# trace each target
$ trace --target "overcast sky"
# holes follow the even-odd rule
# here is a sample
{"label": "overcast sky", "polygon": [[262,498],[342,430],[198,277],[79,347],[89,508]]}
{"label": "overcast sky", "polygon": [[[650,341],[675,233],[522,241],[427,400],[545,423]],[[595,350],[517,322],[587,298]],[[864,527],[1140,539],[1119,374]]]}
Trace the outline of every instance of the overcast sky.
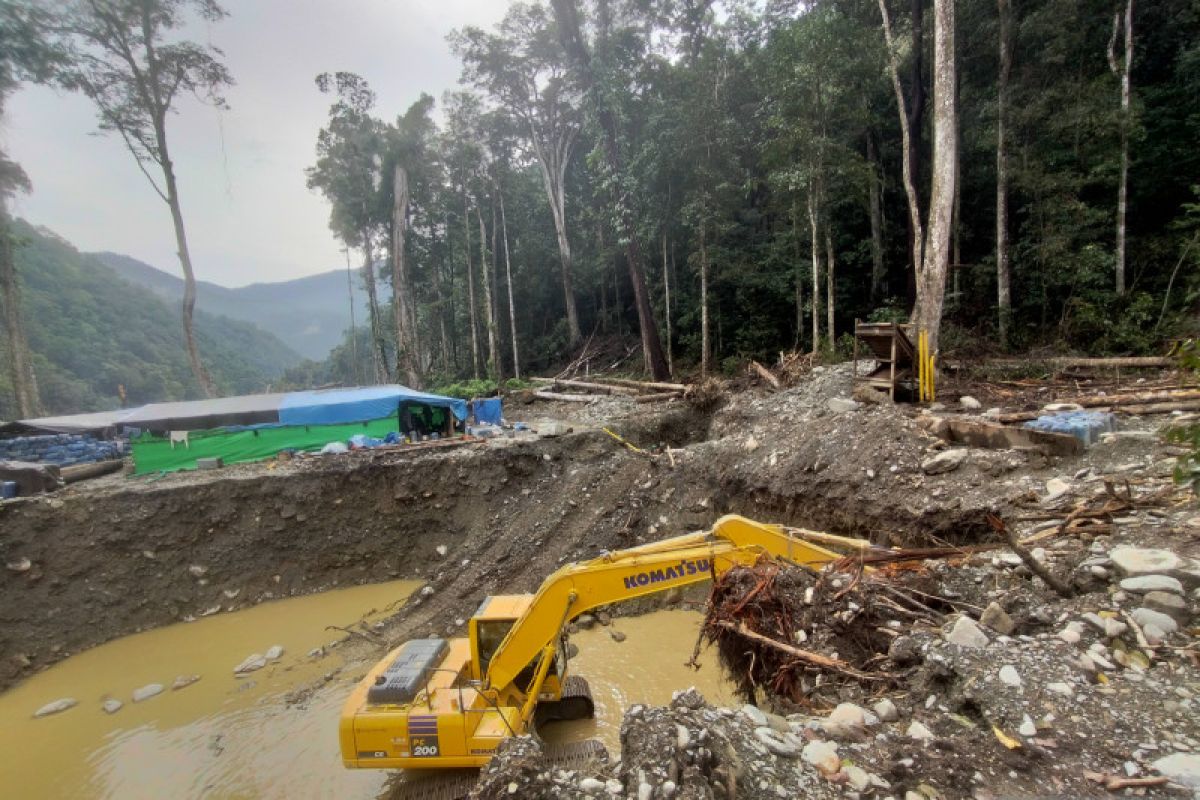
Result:
{"label": "overcast sky", "polygon": [[[169,123],[169,142],[179,178],[182,203],[197,278],[232,287],[304,276],[344,266],[344,255],[328,229],[328,204],[305,186],[304,169],[314,161],[316,133],[326,119],[330,98],[317,92],[313,79],[319,72],[345,70],[363,75],[378,95],[377,113],[387,119],[401,112],[425,91],[439,100],[444,90],[456,87],[460,67],[445,41],[446,33],[465,24],[491,26],[500,19],[508,3],[501,0],[223,0],[230,16],[219,24],[191,27],[187,35],[221,48],[237,84],[228,91],[229,110],[219,112],[186,97]],[[15,214],[54,230],[83,251],[108,250],[130,255],[174,274],[180,274],[168,208],[154,192],[116,136],[95,136],[95,110],[85,98],[29,87],[12,97],[1,134],[10,157],[22,164],[34,184],[33,192],[15,199]]]}

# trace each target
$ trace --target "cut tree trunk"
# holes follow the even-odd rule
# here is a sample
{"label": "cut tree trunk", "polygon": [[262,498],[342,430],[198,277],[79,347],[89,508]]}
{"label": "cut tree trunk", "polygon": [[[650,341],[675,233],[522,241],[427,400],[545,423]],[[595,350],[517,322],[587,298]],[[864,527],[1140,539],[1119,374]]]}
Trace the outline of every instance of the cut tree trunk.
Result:
{"label": "cut tree trunk", "polygon": [[665,231],[662,235],[662,260],[664,295],[664,301],[666,348],[666,355],[669,373],[673,376],[672,338],[671,293],[670,272],[668,260],[667,236]]}
{"label": "cut tree trunk", "polygon": [[546,391],[536,391],[533,396],[543,399],[559,401],[582,403],[591,403],[596,401],[598,397],[594,395],[564,394]]}
{"label": "cut tree trunk", "polygon": [[532,378],[531,381],[537,383],[547,383],[555,387],[566,387],[583,389],[604,394],[612,394],[632,396],[640,394],[635,388],[569,379]]}
{"label": "cut tree trunk", "polygon": [[595,381],[649,391],[652,390],[663,392],[681,392],[687,390],[687,385],[679,383],[665,382],[643,381],[615,378],[598,378],[594,378]]}

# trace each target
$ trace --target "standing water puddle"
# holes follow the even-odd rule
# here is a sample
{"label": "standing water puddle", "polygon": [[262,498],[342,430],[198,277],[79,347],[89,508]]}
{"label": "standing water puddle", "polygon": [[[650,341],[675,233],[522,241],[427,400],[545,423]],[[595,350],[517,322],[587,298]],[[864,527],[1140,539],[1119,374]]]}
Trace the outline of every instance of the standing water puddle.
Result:
{"label": "standing water puddle", "polygon": [[[377,618],[406,598],[420,584],[410,581],[396,581],[265,603],[252,608],[126,637],[75,655],[0,696],[0,795],[27,798],[277,798],[322,797],[375,798],[383,789],[385,772],[344,770],[337,745],[337,719],[352,676],[333,681],[299,706],[286,708],[284,694],[312,682],[341,663],[336,650],[324,658],[309,658],[308,651],[342,636],[325,630],[326,625],[350,626],[363,618]],[[251,653],[263,653],[277,643],[286,649],[279,661],[239,679],[232,669]],[[53,716],[33,720],[33,711],[61,697],[77,698],[78,706]],[[164,693],[138,703],[130,702],[133,689],[152,683],[164,684]],[[176,691],[170,688],[177,675],[201,674],[201,681]],[[105,714],[100,705],[109,696],[126,704],[113,715]]]}
{"label": "standing water puddle", "polygon": [[[726,678],[714,648],[705,648],[698,657],[699,671],[688,666],[703,618],[698,611],[664,610],[640,616],[614,619],[611,627],[596,627],[573,634],[570,641],[580,649],[578,655],[571,660],[571,672],[588,679],[595,704],[595,719],[547,724],[539,732],[549,743],[572,742],[592,738],[601,740],[615,759],[620,753],[619,733],[625,711],[634,704],[669,705],[674,693],[695,686],[710,704],[717,706],[738,705],[734,685]],[[609,633],[614,630],[626,634],[625,642],[616,642]]]}

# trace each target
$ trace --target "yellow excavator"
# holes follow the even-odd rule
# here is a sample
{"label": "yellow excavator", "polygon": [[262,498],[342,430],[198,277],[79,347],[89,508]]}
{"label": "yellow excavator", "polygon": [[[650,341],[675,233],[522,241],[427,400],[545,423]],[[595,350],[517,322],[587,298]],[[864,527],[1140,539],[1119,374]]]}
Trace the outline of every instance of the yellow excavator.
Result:
{"label": "yellow excavator", "polygon": [[[566,565],[547,578],[535,594],[488,596],[469,620],[467,638],[410,640],[387,654],[355,688],[343,707],[340,722],[340,746],[345,768],[397,768],[422,770],[483,767],[504,739],[532,731],[542,721],[591,717],[594,708],[586,680],[568,673],[567,624],[594,608],[711,579],[737,565],[750,565],[766,555],[816,570],[844,555],[788,534],[781,528],[729,514],[708,529]],[[857,549],[867,545],[856,540],[840,540]]]}

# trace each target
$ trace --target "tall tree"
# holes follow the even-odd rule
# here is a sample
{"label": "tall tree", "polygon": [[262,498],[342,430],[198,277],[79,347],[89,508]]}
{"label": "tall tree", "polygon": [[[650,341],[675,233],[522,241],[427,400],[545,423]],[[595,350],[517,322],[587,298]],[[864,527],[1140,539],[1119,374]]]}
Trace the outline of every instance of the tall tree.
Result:
{"label": "tall tree", "polygon": [[348,247],[361,248],[363,255],[361,277],[367,296],[374,380],[378,383],[386,382],[390,373],[387,341],[381,315],[376,278],[376,241],[379,236],[379,208],[383,183],[382,164],[385,147],[382,126],[371,114],[376,98],[366,81],[352,72],[321,73],[315,79],[320,92],[334,95],[335,101],[330,107],[328,124],[317,133],[317,163],[306,171],[308,188],[319,190],[331,204],[329,228]]}
{"label": "tall tree", "polygon": [[[184,222],[177,176],[168,145],[167,118],[183,92],[219,107],[226,105],[222,92],[234,81],[219,57],[223,54],[217,48],[186,41],[167,41],[167,37],[185,24],[190,11],[209,22],[217,22],[227,14],[217,0],[72,0],[66,4],[59,27],[74,50],[72,59],[59,71],[61,85],[86,95],[98,108],[100,131],[118,134],[145,177],[170,210],[185,286],[182,308],[184,337],[190,365],[201,392],[211,397],[216,391],[201,359],[194,332],[196,282]],[[161,183],[150,171],[155,168],[161,173]]]}
{"label": "tall tree", "polygon": [[[641,244],[630,204],[623,188],[626,178],[620,144],[621,138],[616,115],[609,98],[620,76],[604,74],[597,69],[581,25],[576,0],[553,0],[555,18],[562,45],[575,69],[581,87],[590,104],[597,125],[605,173],[603,181],[611,186],[613,214],[624,244],[627,266],[633,290],[645,365],[655,380],[668,380],[670,374],[647,290]],[[599,0],[597,36],[602,42],[612,35],[606,0]]]}
{"label": "tall tree", "polygon": [[[14,256],[14,240],[7,202],[18,192],[30,190],[31,184],[23,169],[0,149],[0,306],[6,343],[8,377],[14,397],[15,410],[24,418],[36,416],[40,411],[41,404],[25,331],[19,278]],[[0,3],[0,124],[4,118],[6,100],[23,80],[45,80],[51,68],[61,63],[62,53],[53,48],[44,36],[48,21],[44,11],[28,3],[5,0]]]}
{"label": "tall tree", "polygon": [[455,50],[463,60],[464,80],[486,91],[523,125],[529,148],[536,159],[553,219],[557,242],[569,340],[574,347],[582,338],[574,286],[572,250],[567,225],[566,196],[566,176],[582,121],[579,92],[572,81],[563,51],[556,39],[553,20],[542,3],[517,3],[512,6],[493,34],[470,26],[452,35]]}
{"label": "tall tree", "polygon": [[1009,89],[1012,67],[1012,0],[997,0],[999,27],[999,66],[997,80],[996,180],[995,252],[997,276],[998,330],[1001,346],[1007,346],[1009,342],[1009,327],[1011,319],[1011,269],[1009,245],[1008,201],[1009,187],[1009,174],[1007,140]]}
{"label": "tall tree", "polygon": [[[1117,295],[1124,294],[1126,290],[1126,225],[1129,161],[1129,143],[1131,122],[1132,68],[1134,50],[1133,27],[1133,0],[1125,0],[1123,16],[1120,10],[1114,12],[1112,36],[1108,44],[1107,56],[1111,71],[1120,79],[1120,169],[1119,173],[1116,230],[1115,279]],[[1116,43],[1119,37],[1123,42],[1123,57],[1119,59],[1116,54]]]}

